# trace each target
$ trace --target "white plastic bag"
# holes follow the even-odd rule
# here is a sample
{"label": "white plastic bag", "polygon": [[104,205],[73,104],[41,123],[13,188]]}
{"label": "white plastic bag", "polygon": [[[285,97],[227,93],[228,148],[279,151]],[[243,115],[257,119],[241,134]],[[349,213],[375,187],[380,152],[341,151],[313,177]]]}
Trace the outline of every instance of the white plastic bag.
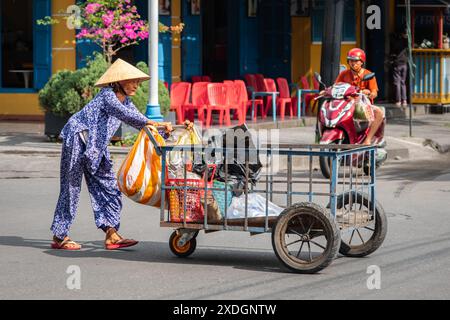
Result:
{"label": "white plastic bag", "polygon": [[[247,218],[260,217],[264,217],[266,214],[266,199],[262,196],[256,193],[248,193],[247,213],[248,211]],[[242,196],[237,197],[233,197],[232,201],[230,205],[227,210],[227,219],[234,219],[245,218],[245,194],[240,195]],[[278,216],[284,209],[280,207],[269,201],[268,204],[268,216]]]}

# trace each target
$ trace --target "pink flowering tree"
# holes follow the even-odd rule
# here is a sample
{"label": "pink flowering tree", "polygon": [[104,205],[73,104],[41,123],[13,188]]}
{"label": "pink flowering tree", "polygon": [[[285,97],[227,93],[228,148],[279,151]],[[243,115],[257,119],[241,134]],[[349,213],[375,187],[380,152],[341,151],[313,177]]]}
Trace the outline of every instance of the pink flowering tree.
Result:
{"label": "pink flowering tree", "polygon": [[[137,44],[141,41],[147,39],[149,35],[148,21],[142,20],[131,0],[88,0],[81,6],[80,26],[82,30],[76,35],[77,39],[88,39],[99,45],[102,48],[104,56],[109,66],[111,64],[113,56],[119,51],[125,47]],[[164,32],[181,33],[184,25],[182,24],[170,27],[160,24],[159,27],[159,32]]]}

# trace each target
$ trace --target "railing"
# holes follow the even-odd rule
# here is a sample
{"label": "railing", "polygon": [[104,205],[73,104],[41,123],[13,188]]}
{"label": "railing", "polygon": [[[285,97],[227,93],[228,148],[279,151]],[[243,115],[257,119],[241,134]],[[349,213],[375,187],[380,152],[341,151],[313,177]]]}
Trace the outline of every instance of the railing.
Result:
{"label": "railing", "polygon": [[413,49],[413,58],[416,66],[415,75],[413,86],[412,103],[420,103],[441,104],[450,103],[450,50],[434,49]]}

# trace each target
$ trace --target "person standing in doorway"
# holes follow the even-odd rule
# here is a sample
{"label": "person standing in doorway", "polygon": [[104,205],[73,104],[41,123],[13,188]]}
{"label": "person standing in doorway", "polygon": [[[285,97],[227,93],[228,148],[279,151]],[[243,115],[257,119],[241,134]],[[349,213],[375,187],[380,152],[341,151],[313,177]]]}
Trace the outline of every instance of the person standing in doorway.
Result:
{"label": "person standing in doorway", "polygon": [[408,103],[406,82],[408,69],[408,50],[407,35],[403,33],[393,36],[391,45],[392,51],[391,58],[393,74],[393,81],[394,85],[396,106],[401,107],[406,107]]}

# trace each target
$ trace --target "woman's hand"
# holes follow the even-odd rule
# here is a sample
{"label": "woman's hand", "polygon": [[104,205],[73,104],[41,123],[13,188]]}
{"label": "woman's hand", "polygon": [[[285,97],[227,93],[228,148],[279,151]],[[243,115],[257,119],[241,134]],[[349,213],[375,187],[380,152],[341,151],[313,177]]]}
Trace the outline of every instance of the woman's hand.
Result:
{"label": "woman's hand", "polygon": [[148,120],[146,124],[146,126],[156,126],[157,124],[157,122],[152,120]]}
{"label": "woman's hand", "polygon": [[365,89],[361,91],[362,93],[369,97],[370,97],[371,93],[371,91],[367,89]]}
{"label": "woman's hand", "polygon": [[186,129],[191,130],[193,128],[194,124],[195,123],[188,121],[190,120],[185,120],[184,124],[186,127]]}
{"label": "woman's hand", "polygon": [[160,126],[164,126],[165,130],[167,133],[171,133],[174,130],[171,123],[169,122],[163,122],[158,125]]}
{"label": "woman's hand", "polygon": [[151,120],[148,120],[146,124],[147,126],[162,127],[160,126],[164,127],[165,131],[168,133],[172,132],[173,130],[172,124],[169,122],[163,122],[159,123],[155,121]]}

